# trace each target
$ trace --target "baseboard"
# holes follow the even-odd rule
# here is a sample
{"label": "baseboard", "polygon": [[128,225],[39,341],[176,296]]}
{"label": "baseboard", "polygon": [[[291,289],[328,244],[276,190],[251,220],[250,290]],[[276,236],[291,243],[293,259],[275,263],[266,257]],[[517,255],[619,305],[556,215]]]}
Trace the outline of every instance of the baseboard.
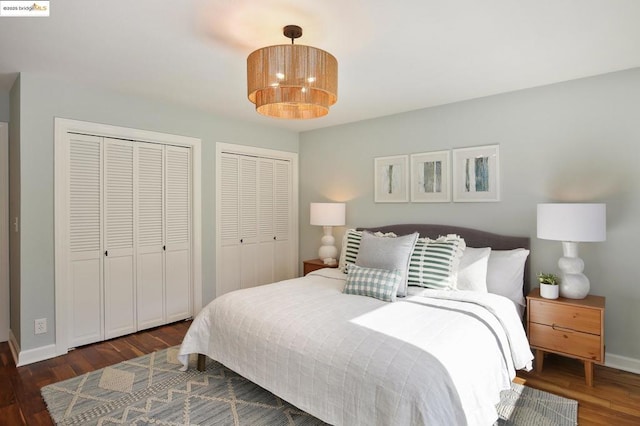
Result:
{"label": "baseboard", "polygon": [[17,367],[53,358],[57,356],[56,351],[56,346],[53,344],[24,351],[21,351],[17,340],[10,330],[10,335],[9,344],[14,361]]}
{"label": "baseboard", "polygon": [[606,353],[605,358],[605,366],[614,368],[630,372],[637,374],[640,374],[640,359],[632,358],[614,354]]}
{"label": "baseboard", "polygon": [[18,365],[18,355],[20,351],[20,347],[11,329],[9,331],[9,339],[8,341],[12,356],[15,364]]}

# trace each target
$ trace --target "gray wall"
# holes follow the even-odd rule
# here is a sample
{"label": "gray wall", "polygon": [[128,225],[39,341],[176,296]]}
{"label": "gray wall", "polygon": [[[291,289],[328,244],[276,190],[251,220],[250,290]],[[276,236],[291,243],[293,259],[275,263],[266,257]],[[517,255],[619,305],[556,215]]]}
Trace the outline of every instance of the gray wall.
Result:
{"label": "gray wall", "polygon": [[[300,259],[316,258],[322,230],[309,225],[309,203],[316,201],[347,201],[347,226],[363,226],[396,223],[445,223],[473,227],[506,234],[531,236],[532,240],[532,273],[557,270],[556,263],[562,252],[560,242],[537,240],[536,235],[536,203],[553,201],[591,201],[607,203],[607,241],[602,243],[585,243],[580,246],[580,253],[586,264],[585,273],[591,280],[591,293],[606,296],[606,352],[640,360],[640,286],[637,279],[636,246],[640,232],[640,131],[640,68],[626,71],[427,109],[346,125],[302,133],[300,137]],[[375,157],[426,152],[488,144],[500,144],[502,201],[497,203],[376,204],[373,200],[373,165]],[[343,227],[336,232],[337,241],[344,231]]]}
{"label": "gray wall", "polygon": [[215,246],[215,198],[214,194],[215,160],[215,142],[237,143],[293,152],[298,151],[298,137],[296,133],[215,116],[201,111],[192,110],[175,105],[132,97],[124,94],[100,91],[68,82],[54,80],[44,75],[21,73],[21,118],[23,125],[20,132],[21,200],[21,299],[20,326],[22,333],[20,343],[23,350],[43,346],[54,342],[53,332],[38,337],[33,334],[34,318],[49,318],[49,330],[54,330],[54,204],[53,181],[54,168],[53,153],[54,117],[59,117],[196,137],[202,139],[202,164],[203,304],[214,298],[215,287],[214,254]]}
{"label": "gray wall", "polygon": [[4,92],[0,91],[0,122],[9,122],[10,116],[10,92]]}

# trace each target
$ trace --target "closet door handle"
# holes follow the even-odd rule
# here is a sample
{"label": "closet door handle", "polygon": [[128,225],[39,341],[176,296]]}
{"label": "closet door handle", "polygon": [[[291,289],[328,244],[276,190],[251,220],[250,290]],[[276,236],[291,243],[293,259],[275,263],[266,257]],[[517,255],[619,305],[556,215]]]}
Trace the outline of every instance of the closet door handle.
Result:
{"label": "closet door handle", "polygon": [[108,251],[105,251],[104,255],[105,253],[105,256],[108,256]]}
{"label": "closet door handle", "polygon": [[166,245],[163,245],[163,251],[166,251]]}
{"label": "closet door handle", "polygon": [[240,243],[243,243],[243,239],[240,239]]}
{"label": "closet door handle", "polygon": [[277,239],[275,235],[273,238],[273,240],[276,240]]}

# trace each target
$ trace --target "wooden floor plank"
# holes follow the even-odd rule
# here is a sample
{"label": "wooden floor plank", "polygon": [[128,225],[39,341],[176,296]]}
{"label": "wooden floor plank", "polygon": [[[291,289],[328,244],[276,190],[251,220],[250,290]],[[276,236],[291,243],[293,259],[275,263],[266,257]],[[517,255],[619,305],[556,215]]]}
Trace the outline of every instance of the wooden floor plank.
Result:
{"label": "wooden floor plank", "polygon": [[518,372],[518,376],[521,380],[525,380],[525,384],[535,388],[579,401],[578,412],[578,424],[583,425],[640,425],[640,407],[639,400],[634,397],[640,384],[640,375],[635,374],[598,365],[594,366],[594,387],[588,387],[585,382],[583,364],[579,360],[548,354],[545,358],[543,372]]}
{"label": "wooden floor plank", "polygon": [[[0,425],[53,425],[40,393],[40,387],[146,354],[161,349],[180,344],[191,322],[185,321],[78,348],[60,357],[16,368],[8,344],[0,342]],[[583,365],[578,361],[549,354],[545,359],[543,372],[519,372],[515,382],[570,398],[579,400],[578,419],[580,425],[640,425],[640,375],[600,366],[594,367],[594,384],[592,388],[585,385]]]}
{"label": "wooden floor plank", "polygon": [[27,424],[25,419],[22,415],[20,408],[16,403],[12,405],[0,408],[0,424],[13,425],[23,425]]}

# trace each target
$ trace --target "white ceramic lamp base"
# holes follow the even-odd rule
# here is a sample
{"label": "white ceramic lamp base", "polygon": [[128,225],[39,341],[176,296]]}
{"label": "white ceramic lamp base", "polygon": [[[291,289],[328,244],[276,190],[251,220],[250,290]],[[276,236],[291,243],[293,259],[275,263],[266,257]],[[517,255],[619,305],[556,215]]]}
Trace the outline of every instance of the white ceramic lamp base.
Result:
{"label": "white ceramic lamp base", "polygon": [[325,264],[331,265],[336,263],[338,254],[337,248],[335,246],[335,239],[332,234],[332,226],[324,226],[323,228],[324,234],[321,240],[321,247],[319,248],[318,255],[320,259],[322,259]]}
{"label": "white ceramic lamp base", "polygon": [[573,299],[582,299],[586,297],[590,290],[590,284],[589,280],[582,272],[584,269],[584,263],[582,259],[578,257],[578,246],[576,242],[563,242],[563,257],[559,258],[558,265],[561,271],[560,278],[560,296]]}

